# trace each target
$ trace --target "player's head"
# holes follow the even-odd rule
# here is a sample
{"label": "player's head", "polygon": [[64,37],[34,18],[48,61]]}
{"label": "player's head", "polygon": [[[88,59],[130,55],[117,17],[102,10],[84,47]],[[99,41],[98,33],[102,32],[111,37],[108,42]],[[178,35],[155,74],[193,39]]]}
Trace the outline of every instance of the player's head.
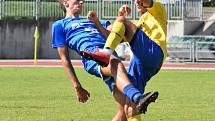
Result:
{"label": "player's head", "polygon": [[[151,7],[153,3],[153,0],[149,0],[146,2],[147,1],[141,0],[135,0],[136,10],[137,8],[138,13],[145,13],[147,10],[147,8]],[[145,4],[143,3],[145,2]]]}
{"label": "player's head", "polygon": [[135,0],[135,2],[136,8],[138,13],[143,13],[147,10],[144,9],[146,9],[143,5],[143,0]]}
{"label": "player's head", "polygon": [[68,13],[69,12],[73,14],[80,14],[82,10],[83,0],[58,0],[58,2],[59,2],[61,7],[65,13]]}

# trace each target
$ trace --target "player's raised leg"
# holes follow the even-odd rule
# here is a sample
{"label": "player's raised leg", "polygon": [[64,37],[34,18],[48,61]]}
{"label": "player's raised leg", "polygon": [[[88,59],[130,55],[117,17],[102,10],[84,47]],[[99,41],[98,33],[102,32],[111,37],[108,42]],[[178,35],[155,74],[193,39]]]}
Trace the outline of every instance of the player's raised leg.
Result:
{"label": "player's raised leg", "polygon": [[107,66],[108,65],[110,56],[116,48],[119,43],[124,42],[130,42],[137,28],[132,22],[128,21],[127,20],[124,16],[118,16],[113,25],[112,28],[111,32],[108,37],[105,44],[104,48],[95,52],[93,52],[83,51],[82,54],[84,56],[99,63],[99,64],[103,66]]}

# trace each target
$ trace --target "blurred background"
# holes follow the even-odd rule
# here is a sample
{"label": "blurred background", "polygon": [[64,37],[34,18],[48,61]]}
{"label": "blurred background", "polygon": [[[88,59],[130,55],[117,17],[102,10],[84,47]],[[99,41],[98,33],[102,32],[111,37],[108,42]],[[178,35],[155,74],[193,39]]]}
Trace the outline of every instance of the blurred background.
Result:
{"label": "blurred background", "polygon": [[[0,0],[0,59],[32,59],[36,57],[38,59],[59,59],[56,50],[51,48],[51,26],[54,21],[64,17],[64,13],[60,8],[57,0]],[[168,56],[165,62],[209,62],[207,63],[215,62],[215,0],[160,0],[165,7],[168,15],[168,29],[167,36]],[[139,17],[134,4],[134,0],[85,0],[81,17],[86,17],[88,11],[91,10],[96,11],[99,18],[113,21],[117,15],[118,8],[125,3],[130,6],[132,10],[132,14],[128,18],[135,22]],[[129,60],[131,54],[127,43],[118,46],[117,52],[122,59]],[[75,60],[80,58],[75,52],[71,51],[70,58]],[[36,31],[36,37],[34,36]]]}
{"label": "blurred background", "polygon": [[[70,87],[71,83],[63,68],[59,58],[56,49],[52,49],[51,44],[51,27],[53,22],[64,17],[64,14],[56,0],[0,0],[0,121],[108,121],[113,117],[116,110],[112,96],[102,80],[90,75],[77,65],[81,64],[80,57],[73,51],[70,52],[71,61],[76,68],[75,69],[77,75],[83,86],[90,92],[91,96],[90,101],[84,104],[80,104],[76,99],[75,91]],[[147,115],[141,115],[144,121],[215,121],[215,78],[214,80],[215,70],[215,0],[160,0],[165,7],[168,15],[167,45],[168,49],[168,56],[165,64],[163,64],[161,71],[147,83],[146,92],[153,90],[157,90],[160,94],[156,104],[150,105]],[[117,14],[118,9],[121,5],[126,4],[130,6],[132,10],[132,14],[128,18],[135,23],[139,17],[134,4],[134,0],[84,0],[85,2],[81,17],[86,17],[88,10],[97,11],[98,18],[113,21]],[[118,54],[124,61],[128,66],[132,54],[127,43],[119,45],[117,49]]]}

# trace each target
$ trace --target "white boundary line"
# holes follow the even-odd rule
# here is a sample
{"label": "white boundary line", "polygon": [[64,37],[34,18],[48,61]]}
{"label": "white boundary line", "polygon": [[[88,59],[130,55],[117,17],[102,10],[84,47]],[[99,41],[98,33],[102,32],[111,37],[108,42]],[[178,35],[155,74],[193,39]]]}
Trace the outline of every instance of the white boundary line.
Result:
{"label": "white boundary line", "polygon": [[163,67],[160,69],[167,70],[201,70],[210,71],[214,71],[215,69],[215,68],[200,68],[196,67],[198,68],[186,67]]}
{"label": "white boundary line", "polygon": [[[160,69],[165,70],[200,70],[211,71],[215,71],[215,68],[200,68],[196,67],[198,68],[184,67],[163,67]],[[58,66],[44,65],[0,65],[0,69],[2,67],[15,67],[20,68],[29,67],[33,68],[31,67],[45,68],[50,67],[48,68],[53,68],[57,67],[55,68],[60,67],[64,67],[62,66]],[[77,68],[81,68],[84,66],[73,66],[73,67]]]}
{"label": "white boundary line", "polygon": [[[33,65],[34,60],[28,59],[30,60],[0,60],[0,64],[0,67],[64,67],[61,65],[59,65],[59,63],[61,64],[61,60],[59,59],[53,60],[52,58],[51,60],[47,59],[43,59],[37,60],[37,63],[41,63],[37,65]],[[195,67],[186,67],[186,65],[189,65],[189,63],[167,63],[165,64],[169,64],[172,66],[170,67],[165,67],[165,65],[160,69],[169,70],[205,70],[214,71],[215,69],[214,67],[209,68],[207,67],[198,67],[198,63],[196,64],[197,66]],[[48,62],[52,63],[54,62],[58,63],[55,65],[49,65],[43,64],[43,62],[47,63]],[[81,63],[81,60],[71,60],[71,62],[77,63]],[[174,64],[180,64],[185,66],[180,67],[174,67]],[[72,65],[75,67],[83,67],[82,65],[78,66],[79,65]],[[125,65],[129,65],[127,64],[129,63],[124,61]],[[28,62],[28,64],[22,64],[23,61],[23,63]],[[11,64],[6,64],[5,63],[14,63],[10,65]],[[207,65],[210,65],[208,62]],[[17,62],[17,64],[13,64],[15,63]],[[29,62],[31,63],[33,64],[29,64]],[[4,63],[4,64],[1,64],[2,63]],[[204,63],[199,63],[202,64]]]}

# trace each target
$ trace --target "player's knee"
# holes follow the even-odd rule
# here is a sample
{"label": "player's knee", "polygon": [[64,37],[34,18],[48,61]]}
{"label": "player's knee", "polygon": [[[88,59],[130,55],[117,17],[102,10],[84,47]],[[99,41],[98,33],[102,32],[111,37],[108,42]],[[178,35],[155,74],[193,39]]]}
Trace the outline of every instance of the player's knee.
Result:
{"label": "player's knee", "polygon": [[111,55],[110,59],[110,63],[113,64],[121,63],[121,60],[115,56]]}
{"label": "player's knee", "polygon": [[118,67],[118,68],[122,66],[123,66],[122,62],[119,58],[111,57],[110,59],[110,63],[112,67]]}

